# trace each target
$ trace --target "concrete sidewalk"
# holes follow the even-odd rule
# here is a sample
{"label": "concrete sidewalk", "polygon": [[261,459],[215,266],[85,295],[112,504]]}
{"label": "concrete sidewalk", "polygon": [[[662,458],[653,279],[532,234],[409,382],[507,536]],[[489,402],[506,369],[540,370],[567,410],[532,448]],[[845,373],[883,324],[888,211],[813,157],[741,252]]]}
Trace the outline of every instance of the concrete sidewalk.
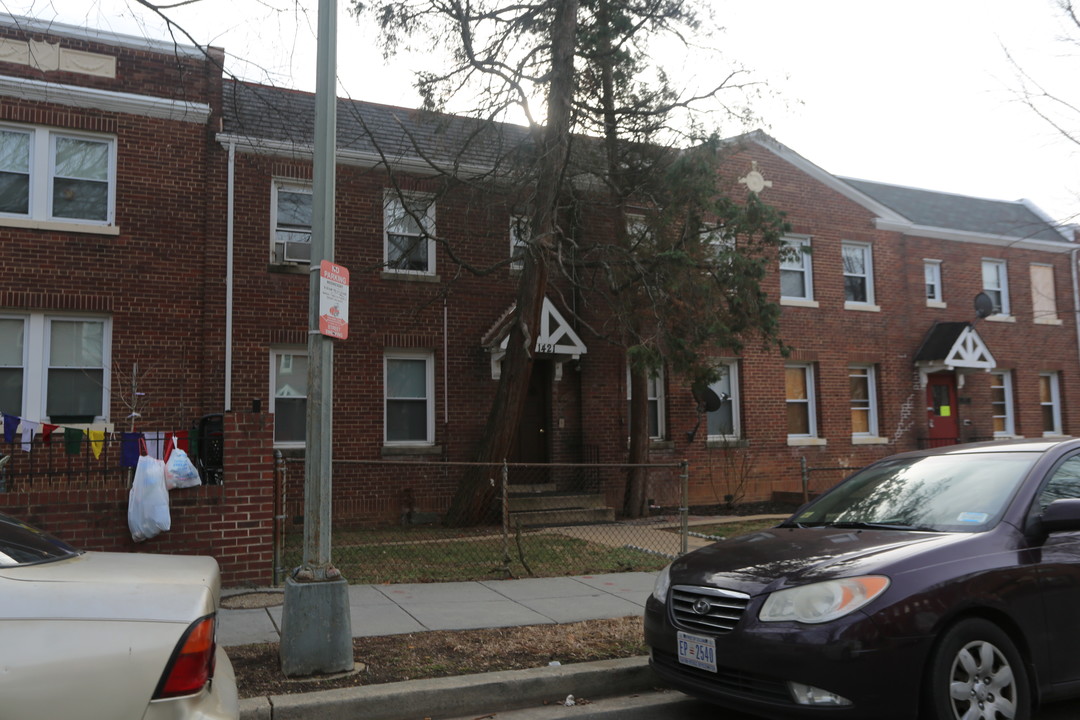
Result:
{"label": "concrete sidewalk", "polygon": [[[641,615],[655,580],[655,573],[633,572],[590,576],[496,580],[447,583],[349,586],[349,594],[352,633],[354,637],[378,636],[437,630],[456,630],[575,622],[585,620]],[[224,646],[280,641],[281,591],[260,590],[225,592],[222,603],[227,607],[219,611],[218,641]],[[233,604],[258,604],[266,607],[226,609]]]}

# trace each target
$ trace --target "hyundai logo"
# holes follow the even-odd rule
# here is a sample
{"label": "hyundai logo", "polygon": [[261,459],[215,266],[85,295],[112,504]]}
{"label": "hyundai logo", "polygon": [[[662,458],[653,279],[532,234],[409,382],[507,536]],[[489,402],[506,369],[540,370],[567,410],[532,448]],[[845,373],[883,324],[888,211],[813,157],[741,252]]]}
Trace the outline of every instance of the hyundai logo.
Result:
{"label": "hyundai logo", "polygon": [[693,606],[694,612],[699,615],[708,615],[712,608],[711,604],[708,600],[701,598],[696,601]]}

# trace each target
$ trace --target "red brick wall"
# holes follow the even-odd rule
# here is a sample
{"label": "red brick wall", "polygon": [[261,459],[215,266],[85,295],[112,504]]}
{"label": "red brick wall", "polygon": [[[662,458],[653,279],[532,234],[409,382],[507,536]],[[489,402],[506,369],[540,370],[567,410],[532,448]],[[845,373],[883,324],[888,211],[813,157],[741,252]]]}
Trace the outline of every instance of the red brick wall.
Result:
{"label": "red brick wall", "polygon": [[0,511],[27,521],[84,550],[212,555],[221,565],[223,586],[269,585],[272,581],[273,493],[272,418],[265,414],[233,414],[225,416],[225,471],[223,484],[170,491],[171,530],[138,544],[131,539],[127,521],[128,488],[113,486],[72,487],[73,482],[0,493]]}

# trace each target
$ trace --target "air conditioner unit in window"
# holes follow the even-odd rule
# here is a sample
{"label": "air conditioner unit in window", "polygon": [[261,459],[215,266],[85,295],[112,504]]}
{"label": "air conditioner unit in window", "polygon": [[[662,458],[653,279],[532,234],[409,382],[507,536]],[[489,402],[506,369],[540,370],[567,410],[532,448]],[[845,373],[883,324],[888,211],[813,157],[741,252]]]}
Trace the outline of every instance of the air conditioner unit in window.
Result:
{"label": "air conditioner unit in window", "polygon": [[281,262],[296,262],[309,263],[311,255],[311,246],[309,242],[284,242],[276,245],[278,260]]}

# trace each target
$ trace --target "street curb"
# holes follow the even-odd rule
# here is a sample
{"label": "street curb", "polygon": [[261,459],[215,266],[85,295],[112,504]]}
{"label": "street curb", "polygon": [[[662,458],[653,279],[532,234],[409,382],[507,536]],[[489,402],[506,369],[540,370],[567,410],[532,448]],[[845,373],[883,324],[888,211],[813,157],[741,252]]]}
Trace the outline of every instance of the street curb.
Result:
{"label": "street curb", "polygon": [[648,665],[648,658],[643,656],[622,659],[402,682],[299,694],[249,698],[240,701],[240,720],[299,720],[316,716],[323,720],[354,720],[357,716],[370,720],[401,720],[418,718],[467,716],[497,710],[504,711],[563,701],[569,694],[579,698],[599,698],[644,691],[662,684]]}

